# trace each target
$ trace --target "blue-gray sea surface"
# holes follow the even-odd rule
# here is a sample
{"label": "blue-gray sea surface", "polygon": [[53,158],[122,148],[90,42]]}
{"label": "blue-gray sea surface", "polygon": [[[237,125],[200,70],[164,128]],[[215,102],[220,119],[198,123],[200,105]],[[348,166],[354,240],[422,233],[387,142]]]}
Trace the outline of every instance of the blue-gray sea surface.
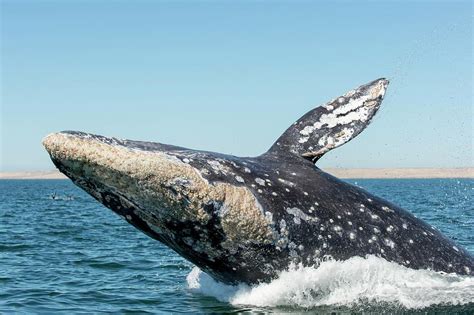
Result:
{"label": "blue-gray sea surface", "polygon": [[[168,248],[138,231],[67,180],[0,180],[0,313],[148,313],[307,312],[317,313],[394,312],[424,313],[429,312],[474,314],[474,277],[441,274],[426,270],[416,271],[374,257],[356,258],[343,262],[328,261],[315,268],[295,266],[270,284],[232,287],[217,283]],[[430,223],[474,254],[474,179],[377,179],[379,180],[347,180],[401,206]]]}

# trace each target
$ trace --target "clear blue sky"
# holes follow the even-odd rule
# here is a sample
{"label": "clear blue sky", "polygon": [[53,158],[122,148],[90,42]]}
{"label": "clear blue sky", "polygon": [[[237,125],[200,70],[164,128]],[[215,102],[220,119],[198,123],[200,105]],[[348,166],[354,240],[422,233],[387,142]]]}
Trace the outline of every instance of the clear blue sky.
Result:
{"label": "clear blue sky", "polygon": [[473,166],[473,109],[472,2],[396,2],[265,2],[77,1],[3,1],[1,5],[2,13],[1,68],[2,78],[1,105],[1,171],[52,170],[53,166],[41,145],[41,139],[49,133],[62,130],[78,130],[130,139],[155,141],[237,155],[252,156],[266,151],[280,134],[296,119],[310,109],[359,85],[380,77],[387,77],[392,81],[385,101],[373,124],[353,141],[327,154],[317,164],[322,167],[452,167]]}

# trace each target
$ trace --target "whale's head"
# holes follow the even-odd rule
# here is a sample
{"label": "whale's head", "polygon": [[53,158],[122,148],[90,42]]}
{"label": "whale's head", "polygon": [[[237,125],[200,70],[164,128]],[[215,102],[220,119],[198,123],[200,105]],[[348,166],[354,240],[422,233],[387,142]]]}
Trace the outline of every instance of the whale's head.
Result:
{"label": "whale's head", "polygon": [[66,131],[49,135],[42,141],[57,168],[81,188],[136,227],[154,238],[159,240],[218,279],[229,282],[229,279],[237,278],[242,279],[242,274],[249,272],[253,278],[257,273],[253,270],[246,270],[245,261],[258,259],[259,255],[256,249],[272,245],[274,232],[271,226],[271,220],[265,214],[255,196],[243,183],[247,167],[238,160],[239,165],[219,154],[197,151],[156,143],[121,140],[77,132]]}
{"label": "whale's head", "polygon": [[[322,253],[309,250],[315,245],[291,241],[302,233],[301,224],[316,225],[322,219],[309,212],[320,202],[318,198],[330,194],[340,194],[334,180],[323,174],[313,164],[326,152],[351,140],[367,126],[381,104],[388,81],[379,79],[349,92],[309,112],[290,126],[266,153],[257,158],[242,158],[216,153],[192,150],[158,143],[124,140],[70,131],[51,134],[44,139],[43,143],[57,168],[81,188],[143,232],[162,242],[218,280],[230,283],[241,281],[250,283],[269,278],[288,265],[288,261],[305,256],[310,262],[312,257]],[[296,255],[296,249],[301,251],[306,255]],[[315,202],[305,205],[312,198]],[[287,215],[293,216],[289,221]]]}

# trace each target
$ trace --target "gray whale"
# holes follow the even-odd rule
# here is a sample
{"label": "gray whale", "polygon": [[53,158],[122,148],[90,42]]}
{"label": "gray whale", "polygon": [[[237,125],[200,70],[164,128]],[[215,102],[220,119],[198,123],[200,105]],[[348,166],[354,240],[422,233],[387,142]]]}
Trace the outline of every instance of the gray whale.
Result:
{"label": "gray whale", "polygon": [[66,131],[49,135],[42,141],[56,167],[80,187],[141,231],[163,243],[219,281],[230,284],[269,281],[292,263],[314,265],[326,258],[344,260],[354,256],[375,255],[413,269],[425,269],[471,275],[474,267],[473,257],[434,228],[397,206],[321,171],[314,164],[323,154],[351,140],[368,125],[380,106],[388,83],[386,79],[378,79],[349,92],[307,113],[290,126],[267,152],[257,157],[239,157],[157,143],[116,139],[80,132]]}

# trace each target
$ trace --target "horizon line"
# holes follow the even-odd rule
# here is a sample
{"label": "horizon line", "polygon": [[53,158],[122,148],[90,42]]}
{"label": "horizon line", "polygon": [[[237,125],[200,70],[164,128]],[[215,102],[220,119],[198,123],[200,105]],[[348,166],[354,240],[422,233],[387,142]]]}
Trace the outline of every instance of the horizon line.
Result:
{"label": "horizon line", "polygon": [[[474,179],[474,167],[456,167],[446,168],[424,167],[389,168],[357,168],[335,167],[319,168],[333,176],[345,179]],[[67,177],[58,170],[53,169],[45,171],[0,171],[0,179],[67,179]]]}

